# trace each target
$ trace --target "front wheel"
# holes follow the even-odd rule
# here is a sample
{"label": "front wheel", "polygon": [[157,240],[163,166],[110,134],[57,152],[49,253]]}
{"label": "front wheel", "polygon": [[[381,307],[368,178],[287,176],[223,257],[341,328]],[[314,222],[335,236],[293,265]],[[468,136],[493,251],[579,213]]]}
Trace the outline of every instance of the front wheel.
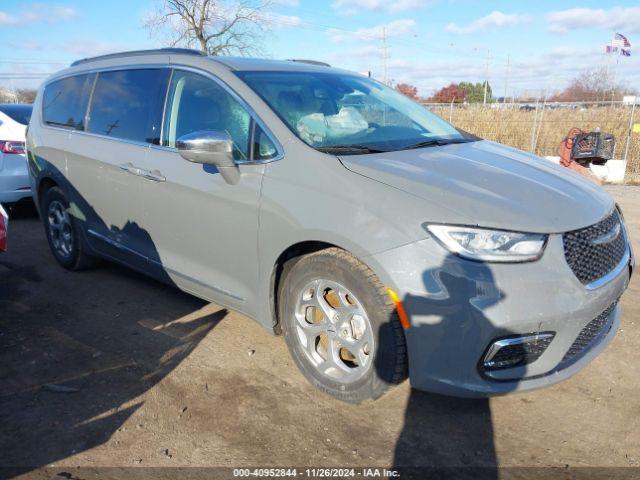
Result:
{"label": "front wheel", "polygon": [[404,334],[392,302],[385,290],[371,269],[347,252],[337,248],[329,248],[294,260],[285,273],[279,296],[279,313],[286,342],[294,360],[308,380],[319,389],[341,400],[356,403],[380,397],[392,384],[398,383],[406,378],[406,348]]}

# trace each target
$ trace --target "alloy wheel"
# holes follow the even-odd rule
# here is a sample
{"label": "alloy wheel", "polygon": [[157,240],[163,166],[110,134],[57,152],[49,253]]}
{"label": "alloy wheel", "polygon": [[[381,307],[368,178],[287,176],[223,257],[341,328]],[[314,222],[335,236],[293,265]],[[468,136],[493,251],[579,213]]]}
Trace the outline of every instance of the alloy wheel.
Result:
{"label": "alloy wheel", "polygon": [[308,359],[319,372],[326,376],[344,383],[353,383],[362,377],[372,365],[375,345],[370,321],[364,308],[357,298],[345,287],[337,282],[324,279],[316,279],[305,286],[298,297],[295,311],[297,338]]}
{"label": "alloy wheel", "polygon": [[74,234],[70,216],[66,208],[58,200],[54,200],[49,205],[47,217],[50,236],[53,246],[57,253],[64,258],[68,258],[72,254],[74,245]]}

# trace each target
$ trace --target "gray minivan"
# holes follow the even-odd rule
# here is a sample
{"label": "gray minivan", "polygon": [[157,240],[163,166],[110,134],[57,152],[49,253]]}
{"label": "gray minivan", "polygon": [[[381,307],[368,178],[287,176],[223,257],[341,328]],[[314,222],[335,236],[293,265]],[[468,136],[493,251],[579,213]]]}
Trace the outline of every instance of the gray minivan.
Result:
{"label": "gray minivan", "polygon": [[312,384],[329,394],[352,403],[375,398],[408,375],[414,388],[458,396],[483,396],[541,387],[566,379],[589,363],[612,339],[620,323],[619,298],[628,285],[634,260],[621,212],[608,193],[581,176],[525,152],[480,139],[454,127],[392,89],[367,77],[313,62],[210,57],[191,50],[165,49],[122,53],[81,60],[47,80],[38,93],[26,140],[32,187],[53,255],[62,266],[75,271],[93,265],[98,257],[119,262],[197,296],[246,314],[276,334],[283,334],[294,361]]}

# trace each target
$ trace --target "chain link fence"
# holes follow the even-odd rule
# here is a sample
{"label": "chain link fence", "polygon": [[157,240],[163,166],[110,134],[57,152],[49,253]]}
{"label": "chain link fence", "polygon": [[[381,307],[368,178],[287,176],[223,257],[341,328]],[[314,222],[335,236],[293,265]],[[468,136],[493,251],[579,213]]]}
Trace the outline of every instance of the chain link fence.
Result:
{"label": "chain link fence", "polygon": [[586,131],[601,131],[614,135],[616,140],[614,159],[627,160],[625,181],[629,183],[640,183],[640,133],[633,133],[633,125],[640,122],[640,105],[627,105],[621,102],[550,103],[534,102],[533,103],[451,104],[441,104],[425,103],[426,107],[457,127],[486,139],[509,145],[542,156],[558,156],[561,142],[572,127],[576,127]]}

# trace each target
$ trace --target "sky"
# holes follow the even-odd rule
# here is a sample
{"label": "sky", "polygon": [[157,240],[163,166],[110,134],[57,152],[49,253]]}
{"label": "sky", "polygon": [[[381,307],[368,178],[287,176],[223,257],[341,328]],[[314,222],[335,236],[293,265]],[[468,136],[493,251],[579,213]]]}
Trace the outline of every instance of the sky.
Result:
{"label": "sky", "polygon": [[[636,0],[578,1],[540,0],[535,2],[516,0],[274,0],[267,16],[269,22],[261,42],[264,56],[281,59],[299,58],[320,60],[345,69],[371,73],[375,78],[393,83],[409,83],[417,86],[419,95],[428,96],[438,89],[453,82],[489,80],[495,96],[516,95],[543,96],[562,89],[580,71],[599,67],[608,68],[618,81],[640,91],[640,5]],[[117,51],[161,47],[165,38],[151,35],[143,24],[160,0],[65,0],[46,2],[3,0],[0,4],[0,86],[12,88],[35,87],[49,74],[62,69],[75,59]],[[605,45],[610,42],[615,31],[624,34],[632,43],[632,57],[605,55]]]}

